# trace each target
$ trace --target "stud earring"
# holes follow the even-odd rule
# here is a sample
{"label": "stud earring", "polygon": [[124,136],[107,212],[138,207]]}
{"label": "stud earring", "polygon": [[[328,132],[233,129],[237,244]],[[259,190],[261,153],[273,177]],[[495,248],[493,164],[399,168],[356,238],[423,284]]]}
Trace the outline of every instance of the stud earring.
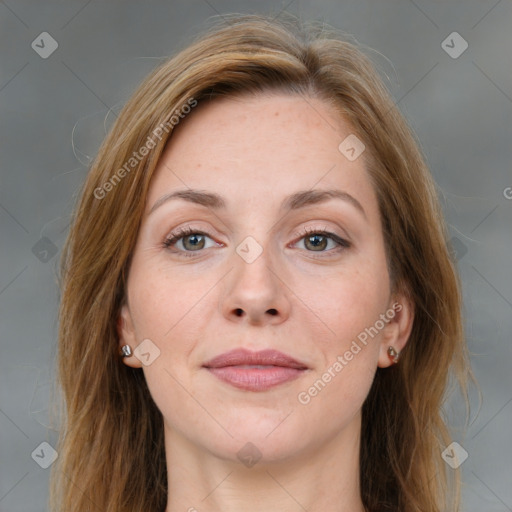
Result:
{"label": "stud earring", "polygon": [[132,354],[131,347],[128,345],[124,345],[121,349],[123,359],[125,357],[130,357]]}
{"label": "stud earring", "polygon": [[390,345],[387,351],[389,356],[392,360],[394,364],[398,363],[400,355],[400,353],[395,350],[395,349],[391,346]]}

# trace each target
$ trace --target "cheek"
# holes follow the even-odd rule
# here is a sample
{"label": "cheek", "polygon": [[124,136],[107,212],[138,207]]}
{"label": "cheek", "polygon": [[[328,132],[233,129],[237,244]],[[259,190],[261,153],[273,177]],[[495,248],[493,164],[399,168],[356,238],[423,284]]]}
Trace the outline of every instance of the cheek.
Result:
{"label": "cheek", "polygon": [[[326,428],[336,429],[348,423],[360,409],[370,389],[376,372],[379,353],[380,332],[372,330],[386,309],[388,288],[384,273],[380,279],[376,272],[353,271],[342,274],[338,279],[329,280],[322,293],[317,290],[310,297],[311,301],[316,304],[315,311],[329,329],[323,329],[324,339],[316,345],[322,354],[321,361],[312,377],[305,382],[297,399],[306,416],[321,418]],[[314,338],[311,331],[308,337]]]}
{"label": "cheek", "polygon": [[195,370],[190,356],[194,349],[209,334],[208,327],[211,320],[213,294],[208,293],[216,281],[207,277],[193,279],[186,277],[177,269],[163,268],[146,264],[144,271],[134,272],[130,284],[132,311],[138,340],[149,338],[156,344],[160,351],[160,355],[151,365],[141,367],[151,395],[166,420],[181,426],[183,433],[191,423],[208,427],[207,422],[190,398],[189,392],[193,388],[191,378]]}
{"label": "cheek", "polygon": [[300,289],[299,296],[307,297],[305,302],[316,315],[324,327],[327,337],[326,341],[331,341],[332,349],[341,350],[367,328],[373,326],[387,306],[389,288],[386,268],[369,261],[366,265],[358,259],[358,264],[348,266],[335,275],[330,276],[320,281],[310,278],[295,282]]}
{"label": "cheek", "polygon": [[307,382],[297,397],[297,411],[303,416],[304,422],[309,423],[313,417],[316,424],[321,423],[324,429],[330,432],[334,435],[350,423],[360,410],[368,394],[374,378],[376,369],[375,365],[370,363],[367,358],[357,359],[357,355],[354,360],[337,372],[334,368],[325,367],[325,372]]}
{"label": "cheek", "polygon": [[191,325],[200,328],[202,319],[207,317],[206,310],[211,303],[208,292],[215,285],[214,275],[209,278],[206,274],[200,278],[192,278],[180,271],[179,267],[173,268],[161,268],[157,266],[145,265],[144,270],[133,274],[132,280],[129,284],[130,296],[130,303],[133,307],[136,329],[138,336],[153,338],[164,347],[170,343],[184,330],[189,333]]}

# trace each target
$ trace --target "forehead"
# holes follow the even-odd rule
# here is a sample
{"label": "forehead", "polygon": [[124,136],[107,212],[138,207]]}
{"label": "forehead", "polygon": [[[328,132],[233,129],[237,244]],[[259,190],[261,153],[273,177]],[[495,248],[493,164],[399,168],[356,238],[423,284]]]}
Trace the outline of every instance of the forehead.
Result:
{"label": "forehead", "polygon": [[148,198],[148,208],[164,193],[170,192],[174,189],[193,188],[207,189],[228,197],[243,197],[245,202],[281,201],[282,197],[296,190],[319,188],[338,188],[359,196],[366,202],[374,199],[363,156],[351,162],[339,149],[340,143],[353,132],[350,126],[324,102],[316,98],[282,94],[263,94],[255,96],[243,96],[219,98],[198,105],[175,129],[160,160],[152,180]]}

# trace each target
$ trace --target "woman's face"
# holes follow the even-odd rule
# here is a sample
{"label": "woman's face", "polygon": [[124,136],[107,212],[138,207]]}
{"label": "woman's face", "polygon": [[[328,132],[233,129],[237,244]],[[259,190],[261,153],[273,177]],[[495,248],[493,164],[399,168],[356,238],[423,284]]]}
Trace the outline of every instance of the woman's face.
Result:
{"label": "woman's face", "polygon": [[[337,436],[360,429],[360,411],[378,367],[392,364],[386,351],[390,344],[401,351],[411,330],[411,313],[401,297],[391,296],[377,200],[364,167],[364,154],[354,159],[362,148],[351,139],[340,145],[352,132],[349,126],[329,112],[328,106],[318,99],[276,94],[223,99],[201,104],[178,125],[160,161],[149,191],[146,211],[137,240],[127,284],[127,302],[123,307],[119,324],[120,344],[130,343],[132,350],[145,340],[134,356],[124,359],[129,366],[142,367],[152,396],[163,415],[167,435],[180,443],[190,443],[221,458],[236,460],[238,451],[250,441],[265,460],[281,460],[294,455],[308,455]],[[250,352],[276,350],[293,358],[301,369],[279,366],[283,361],[251,368],[234,359],[222,362],[215,371],[205,366],[211,359],[240,347]]]}

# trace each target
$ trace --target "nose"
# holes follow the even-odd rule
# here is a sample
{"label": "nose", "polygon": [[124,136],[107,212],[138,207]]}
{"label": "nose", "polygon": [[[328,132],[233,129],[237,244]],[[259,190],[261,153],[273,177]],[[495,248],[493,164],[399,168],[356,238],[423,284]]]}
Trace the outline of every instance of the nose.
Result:
{"label": "nose", "polygon": [[276,267],[272,260],[270,252],[264,249],[260,255],[253,261],[244,259],[238,252],[233,253],[233,269],[227,276],[220,305],[222,313],[229,321],[251,325],[262,325],[267,324],[276,325],[286,321],[290,314],[290,291],[285,282],[283,271]]}

